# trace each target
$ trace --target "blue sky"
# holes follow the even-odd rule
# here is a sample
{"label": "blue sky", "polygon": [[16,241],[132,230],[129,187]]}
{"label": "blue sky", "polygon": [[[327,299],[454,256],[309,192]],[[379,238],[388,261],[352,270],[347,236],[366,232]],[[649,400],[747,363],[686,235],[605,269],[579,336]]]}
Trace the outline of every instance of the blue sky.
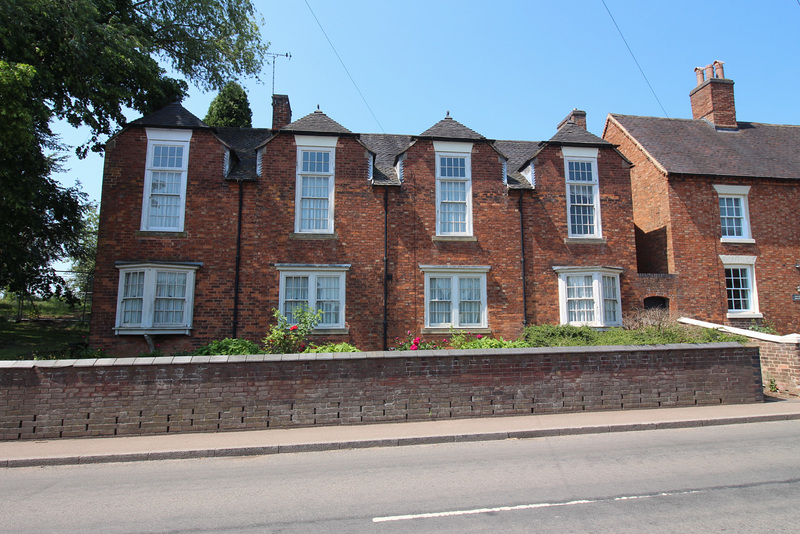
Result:
{"label": "blue sky", "polygon": [[[444,117],[448,109],[453,118],[491,139],[546,140],[556,133],[556,124],[574,108],[586,110],[589,130],[600,136],[607,113],[692,118],[688,92],[697,84],[693,69],[718,60],[724,61],[726,77],[734,80],[738,120],[782,124],[800,124],[800,109],[796,100],[800,83],[798,64],[800,8],[799,0],[727,1],[684,1],[602,0],[520,1],[437,0],[392,2],[380,0],[254,0],[265,21],[262,30],[271,52],[292,54],[292,59],[278,58],[274,92],[289,95],[295,120],[319,108],[351,131],[365,133],[419,134]],[[92,155],[83,162],[71,157],[59,179],[67,186],[79,181],[92,200],[100,202],[103,156]],[[239,80],[248,92],[255,127],[271,127],[272,66],[266,65],[260,81]],[[183,105],[202,120],[215,93],[204,93],[194,87]],[[86,133],[57,125],[65,143],[75,145],[86,141]],[[607,6],[653,89],[652,92],[605,7]],[[354,86],[336,53],[359,88]],[[335,53],[314,15],[335,47]]]}

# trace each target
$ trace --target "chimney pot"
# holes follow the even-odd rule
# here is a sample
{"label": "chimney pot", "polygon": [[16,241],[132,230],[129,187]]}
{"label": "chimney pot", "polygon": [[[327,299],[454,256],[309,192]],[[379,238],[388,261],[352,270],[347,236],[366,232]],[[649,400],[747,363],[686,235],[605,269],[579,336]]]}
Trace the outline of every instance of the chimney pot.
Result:
{"label": "chimney pot", "polygon": [[710,64],[705,67],[705,76],[706,80],[709,80],[714,78],[714,69],[713,64]]}
{"label": "chimney pot", "polygon": [[723,68],[723,62],[716,60],[713,64],[715,68],[715,73],[717,78],[723,79],[725,78]]}
{"label": "chimney pot", "polygon": [[702,67],[698,67],[694,68],[697,80],[697,84],[698,86],[702,84],[705,80],[704,73],[704,71]]}

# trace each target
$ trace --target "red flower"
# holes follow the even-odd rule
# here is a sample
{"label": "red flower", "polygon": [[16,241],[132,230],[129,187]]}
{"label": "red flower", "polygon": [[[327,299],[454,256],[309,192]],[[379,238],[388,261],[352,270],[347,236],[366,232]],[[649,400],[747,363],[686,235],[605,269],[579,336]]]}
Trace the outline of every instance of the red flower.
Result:
{"label": "red flower", "polygon": [[478,339],[482,339],[483,336],[481,334],[477,334],[479,335],[476,335],[477,340]]}
{"label": "red flower", "polygon": [[296,325],[294,325],[289,328],[290,332],[291,331],[297,330],[298,326]]}
{"label": "red flower", "polygon": [[410,347],[410,350],[418,350],[418,346],[416,344],[412,344]]}
{"label": "red flower", "polygon": [[416,337],[413,341],[414,346],[415,345],[419,345],[420,343],[420,337]]}

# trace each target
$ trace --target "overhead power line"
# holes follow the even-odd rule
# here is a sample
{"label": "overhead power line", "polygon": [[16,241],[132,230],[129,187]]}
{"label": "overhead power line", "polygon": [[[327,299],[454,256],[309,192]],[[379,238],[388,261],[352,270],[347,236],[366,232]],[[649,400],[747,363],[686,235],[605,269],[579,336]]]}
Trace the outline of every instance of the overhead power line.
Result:
{"label": "overhead power line", "polygon": [[307,0],[304,0],[307,6],[334,52],[351,81],[371,114],[381,130],[383,134],[385,131],[358,86],[346,66],[332,42],[328,36]]}

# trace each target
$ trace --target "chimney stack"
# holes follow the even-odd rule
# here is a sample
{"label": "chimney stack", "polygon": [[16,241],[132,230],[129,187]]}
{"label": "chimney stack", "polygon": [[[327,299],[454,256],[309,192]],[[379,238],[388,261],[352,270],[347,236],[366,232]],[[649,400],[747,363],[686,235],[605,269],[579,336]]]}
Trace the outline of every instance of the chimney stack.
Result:
{"label": "chimney stack", "polygon": [[288,95],[272,95],[272,102],[273,109],[272,130],[278,130],[291,123],[291,109]]}
{"label": "chimney stack", "polygon": [[570,123],[574,123],[585,131],[587,128],[586,115],[585,111],[575,108],[557,125],[557,130],[560,130],[565,124]]}
{"label": "chimney stack", "polygon": [[724,78],[723,62],[716,61],[703,68],[699,67],[695,68],[695,72],[697,79],[697,85],[690,93],[691,106],[694,119],[705,119],[712,123],[715,127],[725,129],[737,129],[737,125],[734,98],[733,81]]}

